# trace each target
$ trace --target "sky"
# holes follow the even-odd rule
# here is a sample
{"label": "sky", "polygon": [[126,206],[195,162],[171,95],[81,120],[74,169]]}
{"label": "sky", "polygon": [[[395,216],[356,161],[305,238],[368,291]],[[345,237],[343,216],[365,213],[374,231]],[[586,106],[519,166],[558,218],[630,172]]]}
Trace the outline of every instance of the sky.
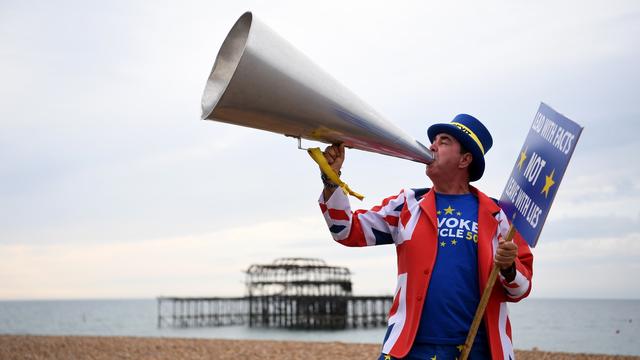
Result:
{"label": "sky", "polygon": [[[640,163],[633,150],[640,144],[640,4],[636,1],[462,1],[458,2],[426,1],[268,1],[27,1],[3,0],[0,5],[0,237],[0,299],[150,298],[158,296],[235,296],[244,294],[244,271],[253,263],[269,263],[280,257],[320,257],[332,265],[347,266],[352,270],[355,295],[390,295],[395,288],[396,260],[393,246],[352,249],[333,243],[316,202],[322,186],[317,166],[293,139],[272,133],[200,119],[200,98],[220,45],[239,15],[249,10],[392,123],[427,145],[426,129],[433,123],[448,122],[458,113],[474,114],[490,129],[494,139],[483,178],[474,184],[490,196],[499,198],[541,101],[585,127],[535,250],[532,298],[640,298]],[[422,164],[372,153],[349,150],[342,175],[353,189],[366,195],[365,201],[352,200],[353,208],[369,208],[403,188],[431,186]],[[309,141],[305,146],[323,146]]]}

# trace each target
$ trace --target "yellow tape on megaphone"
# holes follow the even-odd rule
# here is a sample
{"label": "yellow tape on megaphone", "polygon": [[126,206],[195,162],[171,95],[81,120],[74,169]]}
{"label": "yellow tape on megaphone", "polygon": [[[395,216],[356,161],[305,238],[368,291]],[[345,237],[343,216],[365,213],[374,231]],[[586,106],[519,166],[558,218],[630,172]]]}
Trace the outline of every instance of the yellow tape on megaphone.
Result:
{"label": "yellow tape on megaphone", "polygon": [[353,191],[349,187],[346,183],[342,181],[328,163],[322,152],[319,148],[308,148],[307,151],[311,157],[319,166],[322,172],[333,182],[339,186],[346,195],[350,195],[355,197],[360,200],[364,200],[364,196]]}

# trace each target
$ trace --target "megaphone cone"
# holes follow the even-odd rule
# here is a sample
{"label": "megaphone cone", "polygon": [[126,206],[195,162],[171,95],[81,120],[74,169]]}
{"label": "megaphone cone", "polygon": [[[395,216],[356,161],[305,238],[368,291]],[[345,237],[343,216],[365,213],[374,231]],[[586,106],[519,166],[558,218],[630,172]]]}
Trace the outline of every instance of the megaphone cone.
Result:
{"label": "megaphone cone", "polygon": [[428,164],[433,161],[433,154],[424,146],[384,119],[365,103],[313,63],[304,55],[253,16],[251,12],[246,12],[237,21],[223,42],[206,85],[202,99],[203,119],[219,121],[327,143],[343,143],[349,147],[407,159]]}

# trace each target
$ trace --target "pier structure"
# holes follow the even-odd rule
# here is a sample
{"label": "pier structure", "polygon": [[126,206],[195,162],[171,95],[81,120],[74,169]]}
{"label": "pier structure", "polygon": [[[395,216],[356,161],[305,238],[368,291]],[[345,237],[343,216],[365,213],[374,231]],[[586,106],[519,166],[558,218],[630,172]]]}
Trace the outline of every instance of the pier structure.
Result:
{"label": "pier structure", "polygon": [[190,327],[213,327],[235,325],[243,325],[247,323],[248,307],[248,302],[246,297],[157,297],[158,328],[167,327],[189,328]]}
{"label": "pier structure", "polygon": [[388,312],[393,302],[392,296],[352,296],[351,273],[348,268],[328,265],[321,259],[307,258],[280,258],[269,264],[253,264],[246,271],[246,296],[233,298],[217,297],[206,298],[158,297],[158,327],[193,327],[239,325],[247,324],[251,327],[272,327],[296,329],[336,329],[385,326]]}
{"label": "pier structure", "polygon": [[347,316],[347,299],[351,296],[352,286],[349,269],[345,267],[329,266],[322,259],[299,258],[283,258],[275,260],[272,264],[251,265],[246,272],[246,284],[249,301],[249,326],[300,328],[344,328]]}

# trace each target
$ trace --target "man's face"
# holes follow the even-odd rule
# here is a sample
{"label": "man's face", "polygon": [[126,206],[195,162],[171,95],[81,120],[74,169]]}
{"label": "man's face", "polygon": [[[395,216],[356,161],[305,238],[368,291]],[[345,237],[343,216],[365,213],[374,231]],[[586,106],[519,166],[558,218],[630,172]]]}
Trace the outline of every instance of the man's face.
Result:
{"label": "man's face", "polygon": [[[427,167],[426,175],[433,180],[446,177],[454,172],[461,170],[460,166],[464,161],[463,157],[471,155],[469,154],[461,154],[461,144],[452,136],[445,133],[440,133],[435,138],[429,149],[435,153],[435,161]],[[461,169],[465,171],[467,169]]]}

